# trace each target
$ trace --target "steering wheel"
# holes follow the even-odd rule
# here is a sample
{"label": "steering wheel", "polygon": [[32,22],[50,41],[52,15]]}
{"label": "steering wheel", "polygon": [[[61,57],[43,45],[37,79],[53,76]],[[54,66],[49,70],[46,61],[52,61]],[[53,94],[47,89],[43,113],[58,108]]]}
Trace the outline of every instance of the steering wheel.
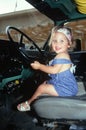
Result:
{"label": "steering wheel", "polygon": [[[15,39],[17,39],[18,46],[19,44],[18,50],[23,57],[25,59],[29,61],[31,60],[29,59],[36,59],[36,55],[34,54],[33,56],[32,53],[28,54],[26,50],[23,46],[26,40],[27,44],[29,41],[30,45],[29,51],[30,50],[32,49],[30,48],[35,48],[36,52],[38,49],[38,53],[39,51],[42,56],[43,54],[41,50],[32,39],[20,30],[17,28],[10,26],[9,25],[6,29],[6,32],[11,43],[15,43],[16,42]],[[15,34],[16,38],[12,35]]]}

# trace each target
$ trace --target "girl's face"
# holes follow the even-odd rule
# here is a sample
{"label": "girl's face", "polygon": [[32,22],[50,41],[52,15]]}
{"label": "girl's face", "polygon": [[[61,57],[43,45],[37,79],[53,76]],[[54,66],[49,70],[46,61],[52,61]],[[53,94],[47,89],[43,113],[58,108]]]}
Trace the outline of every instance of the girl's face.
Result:
{"label": "girl's face", "polygon": [[66,53],[67,52],[69,47],[70,47],[68,40],[64,34],[60,32],[57,32],[51,35],[54,35],[52,36],[52,40],[51,44],[53,51],[55,51],[57,53]]}

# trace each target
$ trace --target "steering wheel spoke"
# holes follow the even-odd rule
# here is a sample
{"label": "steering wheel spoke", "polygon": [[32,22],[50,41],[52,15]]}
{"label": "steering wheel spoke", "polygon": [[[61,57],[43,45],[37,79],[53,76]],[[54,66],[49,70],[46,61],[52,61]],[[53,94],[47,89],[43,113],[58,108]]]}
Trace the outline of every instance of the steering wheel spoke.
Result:
{"label": "steering wheel spoke", "polygon": [[[15,44],[15,42],[18,43],[18,52],[22,55],[23,59],[24,61],[24,59],[28,61],[30,61],[32,58],[32,60],[35,59],[36,59],[36,55],[30,54],[32,53],[27,53],[27,49],[26,51],[25,45],[27,44],[29,46],[29,50],[28,51],[32,51],[33,54],[33,50],[31,49],[35,48],[36,53],[38,50],[38,54],[39,52],[43,57],[43,54],[41,50],[33,40],[23,32],[17,28],[10,26],[9,25],[6,29],[6,32],[10,41],[12,41],[10,42]],[[23,48],[23,49],[20,48],[24,47]],[[15,40],[16,38],[16,42]]]}

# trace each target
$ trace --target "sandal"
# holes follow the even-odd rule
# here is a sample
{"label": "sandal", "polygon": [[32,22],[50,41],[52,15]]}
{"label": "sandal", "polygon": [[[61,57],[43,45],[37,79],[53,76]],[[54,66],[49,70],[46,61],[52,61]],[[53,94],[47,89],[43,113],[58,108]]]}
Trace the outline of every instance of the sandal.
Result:
{"label": "sandal", "polygon": [[26,111],[30,111],[30,106],[28,102],[29,101],[26,101],[22,103],[17,106],[17,108],[18,110],[23,112]]}

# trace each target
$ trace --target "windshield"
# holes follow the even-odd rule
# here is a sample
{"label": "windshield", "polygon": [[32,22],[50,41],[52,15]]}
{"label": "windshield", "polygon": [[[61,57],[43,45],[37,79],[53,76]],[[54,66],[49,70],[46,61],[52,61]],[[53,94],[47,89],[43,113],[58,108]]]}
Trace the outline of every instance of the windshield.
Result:
{"label": "windshield", "polygon": [[[47,17],[43,15],[37,11],[35,15],[34,14],[34,19],[32,16],[31,19],[28,20],[28,17],[30,17],[29,15],[26,19],[26,21],[28,21],[26,28],[25,26],[22,26],[23,22],[19,22],[20,25],[18,29],[19,29],[32,39],[38,46],[40,49],[44,49],[48,46],[48,42],[46,42],[48,39],[50,35],[51,31],[52,27],[53,29],[54,23],[51,19],[50,19]],[[65,23],[64,26],[70,27],[72,29],[73,33],[73,34],[75,41],[76,47],[75,45],[74,51],[80,51],[78,50],[86,51],[86,39],[85,41],[86,33],[86,20],[75,20],[77,21],[73,21]],[[34,49],[34,46],[33,48],[32,43],[25,38],[24,37],[23,42],[26,46],[27,49],[30,48]],[[11,35],[16,42],[17,42],[20,36],[21,35],[17,33],[19,32],[14,32],[16,31],[12,30]],[[4,33],[2,32],[0,36],[0,39],[4,39],[9,40],[9,38],[8,38],[6,33],[4,31]],[[37,14],[39,14],[39,19],[35,19]],[[33,23],[32,22],[33,19],[35,22],[35,24]],[[46,47],[45,45],[46,43]]]}

